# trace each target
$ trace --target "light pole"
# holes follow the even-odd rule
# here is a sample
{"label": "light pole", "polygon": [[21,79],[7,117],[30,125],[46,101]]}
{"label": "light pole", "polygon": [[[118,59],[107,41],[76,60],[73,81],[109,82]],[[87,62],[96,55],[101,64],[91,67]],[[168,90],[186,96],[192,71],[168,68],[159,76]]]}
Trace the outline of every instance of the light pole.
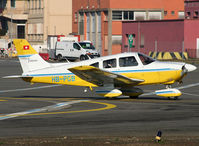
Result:
{"label": "light pole", "polygon": [[11,28],[10,32],[11,42],[11,50],[12,48],[12,44],[13,38],[12,33],[13,35],[13,17],[12,6],[11,8]]}

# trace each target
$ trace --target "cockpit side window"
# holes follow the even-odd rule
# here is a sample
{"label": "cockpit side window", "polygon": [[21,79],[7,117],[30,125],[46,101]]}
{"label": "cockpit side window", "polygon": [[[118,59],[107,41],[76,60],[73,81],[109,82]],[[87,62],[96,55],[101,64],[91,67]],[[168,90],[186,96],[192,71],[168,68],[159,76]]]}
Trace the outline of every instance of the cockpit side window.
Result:
{"label": "cockpit side window", "polygon": [[99,68],[99,62],[97,62],[90,65],[91,66],[98,68]]}
{"label": "cockpit side window", "polygon": [[138,53],[138,55],[140,59],[144,66],[145,65],[149,64],[155,61],[154,59],[150,57],[140,53]]}
{"label": "cockpit side window", "polygon": [[115,68],[116,66],[116,59],[109,59],[111,60],[107,60],[103,61],[103,68]]}
{"label": "cockpit side window", "polygon": [[131,57],[127,57],[119,58],[119,66],[122,67],[127,67],[134,66],[138,66],[138,63],[134,56],[129,56]]}

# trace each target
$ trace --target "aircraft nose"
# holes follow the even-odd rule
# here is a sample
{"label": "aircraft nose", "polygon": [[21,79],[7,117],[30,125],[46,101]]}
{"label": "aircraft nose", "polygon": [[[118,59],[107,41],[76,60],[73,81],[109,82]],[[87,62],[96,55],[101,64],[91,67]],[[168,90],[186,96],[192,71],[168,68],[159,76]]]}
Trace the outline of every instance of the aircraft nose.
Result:
{"label": "aircraft nose", "polygon": [[185,64],[185,67],[188,71],[189,72],[196,70],[198,68],[196,66],[189,64]]}

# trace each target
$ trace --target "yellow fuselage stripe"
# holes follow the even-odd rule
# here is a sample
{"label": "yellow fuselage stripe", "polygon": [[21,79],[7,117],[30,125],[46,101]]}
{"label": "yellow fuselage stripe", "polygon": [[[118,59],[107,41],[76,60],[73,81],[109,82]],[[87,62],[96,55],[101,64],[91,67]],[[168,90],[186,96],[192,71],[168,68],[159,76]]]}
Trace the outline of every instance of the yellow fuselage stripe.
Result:
{"label": "yellow fuselage stripe", "polygon": [[[166,71],[148,72],[130,73],[122,73],[120,74],[129,78],[136,79],[142,79],[145,81],[138,84],[139,85],[159,84],[166,84],[173,83],[181,78],[181,70],[175,70],[171,71]],[[93,84],[82,79],[75,75],[71,75],[67,76],[67,77],[63,75],[59,76],[60,75],[56,75],[54,76],[35,77],[34,77],[30,80],[24,78],[25,81],[28,81],[34,83],[43,83],[60,84],[69,85],[80,86],[97,87],[97,85]]]}

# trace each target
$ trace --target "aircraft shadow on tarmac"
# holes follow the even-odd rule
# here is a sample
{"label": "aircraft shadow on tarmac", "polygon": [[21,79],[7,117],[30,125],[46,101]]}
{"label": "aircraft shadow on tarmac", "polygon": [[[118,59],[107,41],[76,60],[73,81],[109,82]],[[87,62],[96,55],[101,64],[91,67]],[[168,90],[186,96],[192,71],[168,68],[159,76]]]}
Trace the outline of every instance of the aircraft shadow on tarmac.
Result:
{"label": "aircraft shadow on tarmac", "polygon": [[[147,100],[147,101],[149,100],[154,101],[154,100],[158,101],[163,100],[161,101],[172,101],[172,99],[170,100],[168,98],[158,97],[156,96],[152,97],[154,96],[141,97],[133,99],[132,99],[128,97],[120,97],[114,98],[98,97],[88,97],[90,96],[86,97],[81,97],[65,96],[14,96],[11,98],[32,98],[39,99],[37,98],[50,99],[65,99],[80,100],[104,100],[111,101],[109,100],[116,101],[124,100],[133,101],[142,101]],[[180,97],[178,100],[182,100]]]}

